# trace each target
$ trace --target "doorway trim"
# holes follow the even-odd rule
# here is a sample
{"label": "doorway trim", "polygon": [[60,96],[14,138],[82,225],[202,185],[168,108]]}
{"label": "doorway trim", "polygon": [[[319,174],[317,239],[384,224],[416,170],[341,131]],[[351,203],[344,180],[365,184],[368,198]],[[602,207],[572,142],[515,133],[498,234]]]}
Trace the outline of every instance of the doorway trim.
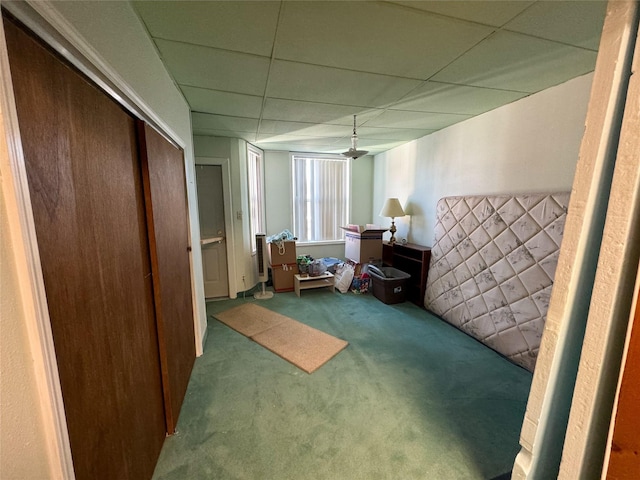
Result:
{"label": "doorway trim", "polygon": [[[634,320],[629,315],[631,302],[629,292],[634,287],[638,263],[637,233],[632,230],[637,213],[637,185],[630,184],[638,178],[637,155],[632,158],[620,156],[620,134],[638,22],[638,2],[610,0],[608,4],[585,123],[586,127],[580,150],[554,286],[520,438],[521,449],[515,460],[512,476],[514,480],[593,478],[600,478],[604,445],[612,415],[611,404],[618,378],[622,346],[627,326]],[[629,152],[638,146],[629,140],[626,144]]]}
{"label": "doorway trim", "polygon": [[230,162],[229,158],[209,157],[205,157],[195,156],[195,165],[220,166],[222,169],[223,205],[226,241],[227,270],[227,275],[229,286],[229,298],[233,299],[237,298],[236,280],[237,276],[235,261],[235,242],[233,226],[233,210],[231,190],[231,181]]}

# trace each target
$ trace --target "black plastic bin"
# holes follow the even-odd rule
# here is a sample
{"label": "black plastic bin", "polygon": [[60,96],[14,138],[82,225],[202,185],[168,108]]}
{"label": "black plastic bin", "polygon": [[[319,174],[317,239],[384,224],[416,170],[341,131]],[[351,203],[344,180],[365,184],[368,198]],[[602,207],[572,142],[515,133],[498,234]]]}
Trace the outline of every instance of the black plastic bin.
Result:
{"label": "black plastic bin", "polygon": [[374,296],[386,304],[393,304],[405,302],[406,282],[410,277],[409,274],[392,267],[384,267],[380,268],[373,266],[369,266],[368,272],[372,280],[373,292]]}

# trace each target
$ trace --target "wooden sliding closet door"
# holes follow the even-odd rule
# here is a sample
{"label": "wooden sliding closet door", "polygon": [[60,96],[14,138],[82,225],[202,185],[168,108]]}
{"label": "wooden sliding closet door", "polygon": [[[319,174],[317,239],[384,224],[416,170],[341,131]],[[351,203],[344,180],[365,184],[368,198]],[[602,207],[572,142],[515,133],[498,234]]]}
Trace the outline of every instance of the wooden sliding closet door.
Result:
{"label": "wooden sliding closet door", "polygon": [[137,122],[149,228],[157,323],[160,346],[160,357],[164,387],[165,411],[168,433],[173,434],[195,359],[195,348],[191,280],[189,258],[189,246],[186,187],[183,153],[166,140],[157,132],[142,121]]}
{"label": "wooden sliding closet door", "polygon": [[104,94],[11,20],[4,18],[6,36],[31,199],[76,477],[80,479],[147,479],[151,476],[165,437],[165,427],[158,347],[143,193],[134,119]]}

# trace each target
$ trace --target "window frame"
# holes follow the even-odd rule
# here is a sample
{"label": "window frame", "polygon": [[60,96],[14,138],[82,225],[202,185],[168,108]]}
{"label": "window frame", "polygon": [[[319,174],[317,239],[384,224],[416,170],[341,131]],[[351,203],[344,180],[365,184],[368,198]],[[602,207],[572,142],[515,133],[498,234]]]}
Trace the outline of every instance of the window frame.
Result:
{"label": "window frame", "polygon": [[300,158],[313,159],[321,159],[341,162],[345,165],[344,176],[345,188],[346,192],[344,216],[343,220],[338,220],[338,227],[348,225],[351,214],[352,180],[352,165],[350,159],[338,154],[324,153],[290,152],[290,161],[292,186],[291,193],[291,198],[292,212],[291,223],[294,235],[298,236],[298,245],[310,245],[314,246],[344,244],[345,240],[345,231],[338,228],[338,238],[317,240],[302,240],[297,231],[296,218],[297,209],[299,208],[296,197],[296,159]]}
{"label": "window frame", "polygon": [[[247,196],[249,215],[249,226],[251,250],[253,256],[256,254],[256,248],[255,235],[259,233],[266,234],[266,206],[265,183],[265,174],[264,151],[247,142],[247,155],[246,159],[247,171]],[[254,214],[257,214],[259,225],[254,225]],[[258,201],[257,209],[254,210],[254,194]],[[257,158],[257,167],[253,167],[254,158]],[[254,192],[254,186],[257,186],[258,191]]]}

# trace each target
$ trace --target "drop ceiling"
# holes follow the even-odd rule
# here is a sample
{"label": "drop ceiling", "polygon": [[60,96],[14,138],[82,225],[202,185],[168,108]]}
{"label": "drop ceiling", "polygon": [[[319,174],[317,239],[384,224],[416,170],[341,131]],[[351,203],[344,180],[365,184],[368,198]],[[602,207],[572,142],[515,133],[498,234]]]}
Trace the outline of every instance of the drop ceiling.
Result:
{"label": "drop ceiling", "polygon": [[132,2],[169,72],[191,106],[194,134],[242,138],[265,150],[338,153],[349,149],[353,125],[353,115],[357,115],[358,148],[377,154],[594,70],[606,1],[280,1],[170,1]]}

